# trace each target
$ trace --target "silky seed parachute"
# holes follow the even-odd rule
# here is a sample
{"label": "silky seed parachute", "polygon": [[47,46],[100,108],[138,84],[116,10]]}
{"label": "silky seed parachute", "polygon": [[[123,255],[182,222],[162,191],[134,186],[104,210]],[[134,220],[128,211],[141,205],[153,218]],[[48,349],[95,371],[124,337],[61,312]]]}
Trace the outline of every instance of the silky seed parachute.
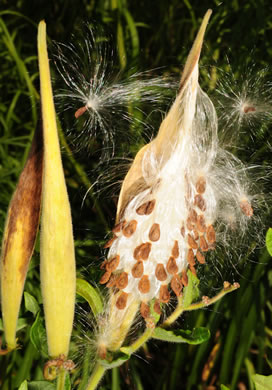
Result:
{"label": "silky seed parachute", "polygon": [[170,302],[171,290],[177,297],[181,296],[183,288],[188,284],[188,269],[196,276],[198,264],[205,264],[208,253],[214,251],[217,245],[224,246],[229,237],[244,232],[255,215],[248,190],[250,186],[247,167],[229,152],[225,151],[219,144],[217,133],[217,117],[214,106],[209,98],[201,89],[198,83],[198,63],[204,34],[210,14],[209,10],[204,19],[188,58],[181,79],[178,95],[160,127],[157,137],[139,151],[123,182],[118,203],[116,221],[112,237],[105,247],[109,249],[108,256],[101,266],[104,272],[100,282],[109,288],[111,296],[108,308],[107,319],[98,336],[99,350],[103,357],[106,349],[115,350],[120,347],[138,309],[147,322],[150,316],[150,304],[157,313],[161,314],[161,304]]}
{"label": "silky seed parachute", "polygon": [[118,138],[119,144],[123,138],[127,144],[130,138],[134,137],[128,128],[133,129],[135,134],[138,127],[148,128],[149,124],[144,111],[144,104],[148,105],[148,113],[152,112],[150,108],[156,104],[156,111],[162,105],[166,104],[173,95],[174,88],[176,88],[176,82],[172,79],[165,77],[152,77],[152,72],[133,73],[128,77],[120,73],[115,63],[113,50],[109,50],[109,45],[102,31],[96,38],[93,29],[85,26],[84,31],[84,38],[80,37],[74,38],[74,43],[69,44],[55,43],[54,57],[56,66],[62,82],[58,89],[56,99],[58,110],[68,117],[68,135],[76,150],[84,149],[91,152],[95,142],[101,141],[103,149],[101,155],[107,158],[112,157],[114,153],[115,139]]}

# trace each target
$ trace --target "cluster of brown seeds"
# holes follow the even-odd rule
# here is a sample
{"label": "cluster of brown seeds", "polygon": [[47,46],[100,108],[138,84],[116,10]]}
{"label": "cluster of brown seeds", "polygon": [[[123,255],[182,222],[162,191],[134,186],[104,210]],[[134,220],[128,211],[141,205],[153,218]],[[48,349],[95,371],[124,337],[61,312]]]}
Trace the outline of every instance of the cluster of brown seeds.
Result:
{"label": "cluster of brown seeds", "polygon": [[[204,196],[206,188],[206,182],[205,178],[201,176],[197,181],[195,187],[196,192],[192,204],[189,208],[187,219],[181,228],[181,239],[187,243],[187,261],[192,272],[196,275],[195,265],[196,263],[195,258],[201,264],[205,263],[204,253],[214,248],[216,237],[213,225],[206,225],[204,214],[206,207]],[[160,282],[158,295],[153,309],[160,314],[160,303],[167,303],[170,299],[170,292],[168,288],[169,278],[171,278],[170,285],[173,292],[179,297],[184,286],[187,286],[188,280],[186,269],[180,270],[178,264],[180,254],[179,241],[175,240],[171,249],[170,255],[166,264],[162,262],[156,264],[155,271],[155,279]],[[144,263],[150,260],[150,254],[152,247],[161,238],[161,224],[154,222],[149,229],[147,242],[143,242],[136,246],[133,251],[133,257],[135,261],[130,272],[133,278],[138,280],[137,289],[142,294],[149,294],[151,287],[151,282],[149,276],[144,273],[145,269]],[[128,293],[123,290],[128,286],[129,280],[129,276],[128,272],[117,269],[120,262],[120,256],[116,255],[108,260],[105,260],[100,267],[106,270],[99,283],[105,284],[109,287],[114,287],[118,295],[116,305],[118,309],[123,309],[127,306]],[[106,243],[105,248],[109,248],[117,238],[123,236],[129,239],[136,231],[138,223],[135,218],[129,221],[123,220],[112,229],[114,236]],[[150,215],[155,208],[156,204],[155,198],[140,205],[136,210],[136,214],[140,217]],[[140,312],[144,318],[148,318],[150,311],[149,306],[146,302],[142,302]]]}

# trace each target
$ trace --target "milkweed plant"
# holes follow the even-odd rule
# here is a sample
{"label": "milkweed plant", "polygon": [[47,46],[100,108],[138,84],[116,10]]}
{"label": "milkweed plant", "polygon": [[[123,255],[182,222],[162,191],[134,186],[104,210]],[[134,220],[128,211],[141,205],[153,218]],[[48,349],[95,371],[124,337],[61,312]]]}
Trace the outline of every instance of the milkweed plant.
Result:
{"label": "milkweed plant", "polygon": [[[79,339],[90,346],[92,356],[88,370],[90,376],[84,385],[85,390],[95,390],[106,371],[123,364],[151,338],[178,343],[200,344],[210,338],[208,329],[199,327],[192,330],[176,329],[175,322],[182,313],[211,305],[227,294],[239,288],[239,284],[225,280],[216,295],[199,297],[198,286],[206,269],[218,258],[240,257],[248,244],[248,230],[257,234],[262,230],[260,214],[266,203],[261,184],[270,178],[256,175],[258,167],[241,162],[230,150],[229,145],[239,139],[239,130],[271,120],[271,86],[266,82],[260,93],[263,101],[253,99],[257,82],[262,78],[265,71],[259,73],[259,78],[247,81],[250,86],[237,92],[229,74],[215,104],[199,85],[199,61],[205,32],[211,13],[207,10],[184,67],[179,84],[169,78],[153,77],[145,73],[135,73],[123,82],[115,77],[106,58],[106,50],[97,49],[94,35],[80,46],[56,44],[55,62],[62,79],[64,87],[56,93],[56,99],[64,102],[63,111],[72,111],[76,130],[73,141],[81,149],[86,138],[102,138],[106,152],[102,157],[111,161],[114,154],[114,145],[125,126],[149,126],[138,103],[155,104],[169,97],[169,92],[176,88],[176,96],[156,135],[138,151],[123,179],[117,204],[116,219],[110,236],[104,247],[106,255],[100,266],[102,273],[99,287],[91,286],[96,281],[76,280],[75,256],[71,216],[61,159],[46,43],[46,24],[40,21],[38,32],[38,49],[41,97],[41,119],[37,127],[30,152],[9,207],[2,246],[1,265],[1,298],[5,346],[1,353],[9,353],[18,348],[19,343],[16,337],[17,320],[28,266],[33,251],[41,214],[40,243],[40,273],[49,361],[44,366],[45,380],[56,380],[57,389],[65,389],[70,373],[81,369],[69,357],[69,345],[73,326],[76,292],[89,302],[92,313],[93,338],[80,335]],[[127,108],[130,104],[138,110],[139,116]],[[102,300],[100,290],[105,287],[106,293]],[[76,382],[83,386],[78,373]],[[66,131],[73,133],[73,126]],[[218,136],[221,130],[223,137]]]}

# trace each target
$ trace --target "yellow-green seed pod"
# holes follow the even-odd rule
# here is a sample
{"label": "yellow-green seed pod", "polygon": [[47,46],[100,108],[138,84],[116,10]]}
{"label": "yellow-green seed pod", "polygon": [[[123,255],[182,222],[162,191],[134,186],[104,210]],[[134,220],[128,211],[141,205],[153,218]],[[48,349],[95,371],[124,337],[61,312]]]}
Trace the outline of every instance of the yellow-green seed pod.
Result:
{"label": "yellow-green seed pod", "polygon": [[26,275],[33,250],[39,222],[42,184],[43,146],[41,126],[39,124],[35,133],[28,158],[9,206],[3,240],[1,258],[1,298],[2,312],[6,344],[9,351],[16,347],[16,326]]}
{"label": "yellow-green seed pod", "polygon": [[41,99],[44,141],[44,165],[41,222],[41,246],[40,250],[41,258],[41,276],[42,292],[45,315],[48,346],[50,357],[56,357],[63,354],[67,357],[72,328],[74,313],[76,280],[74,247],[71,214],[61,158],[51,83],[46,41],[46,23],[41,20],[38,30],[38,50],[40,77]]}

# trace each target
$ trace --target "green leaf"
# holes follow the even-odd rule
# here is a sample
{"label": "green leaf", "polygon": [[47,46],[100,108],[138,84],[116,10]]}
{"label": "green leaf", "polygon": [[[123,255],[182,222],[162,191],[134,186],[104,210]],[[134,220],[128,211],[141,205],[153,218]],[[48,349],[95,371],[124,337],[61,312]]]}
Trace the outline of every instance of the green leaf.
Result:
{"label": "green leaf", "polygon": [[231,390],[229,388],[222,384],[221,385],[221,390]]}
{"label": "green leaf", "polygon": [[98,293],[97,289],[96,289],[90,285],[87,281],[78,278],[76,284],[76,290],[77,294],[84,298],[89,304],[91,309],[93,312],[95,316],[96,316],[103,311],[103,303],[99,293]]}
{"label": "green leaf", "polygon": [[188,284],[184,289],[183,307],[185,308],[189,306],[193,301],[199,297],[199,292],[198,288],[199,280],[189,269],[187,273],[188,279]]}
{"label": "green leaf", "polygon": [[252,376],[252,379],[255,385],[256,389],[257,390],[271,390],[272,388],[272,375],[268,376],[258,375],[260,374],[256,374]]}
{"label": "green leaf", "polygon": [[108,369],[112,369],[112,368],[121,366],[122,364],[130,358],[130,355],[122,352],[118,352],[113,355],[113,360],[110,361],[105,359],[98,359],[99,363]]}
{"label": "green leaf", "polygon": [[266,234],[266,246],[268,251],[271,257],[272,255],[272,228],[269,228]]}
{"label": "green leaf", "polygon": [[28,387],[27,380],[24,380],[21,384],[18,390],[28,390]]}
{"label": "green leaf", "polygon": [[48,381],[33,381],[28,383],[28,390],[55,390],[55,385],[52,383]]}
{"label": "green leaf", "polygon": [[39,352],[41,352],[44,357],[48,357],[48,351],[46,339],[46,332],[43,320],[40,316],[40,312],[38,312],[37,316],[34,323],[33,324],[30,331],[30,337],[31,341],[35,347]]}
{"label": "green leaf", "polygon": [[31,312],[35,317],[36,315],[40,309],[39,305],[35,298],[30,294],[28,292],[24,292],[24,298],[25,306],[26,310]]}
{"label": "green leaf", "polygon": [[154,332],[152,336],[153,338],[165,341],[179,343],[186,343],[195,345],[200,344],[208,340],[210,336],[210,331],[206,328],[203,327],[195,328],[192,331],[188,330],[176,329],[178,330],[166,330],[162,328],[158,327],[154,330]]}

